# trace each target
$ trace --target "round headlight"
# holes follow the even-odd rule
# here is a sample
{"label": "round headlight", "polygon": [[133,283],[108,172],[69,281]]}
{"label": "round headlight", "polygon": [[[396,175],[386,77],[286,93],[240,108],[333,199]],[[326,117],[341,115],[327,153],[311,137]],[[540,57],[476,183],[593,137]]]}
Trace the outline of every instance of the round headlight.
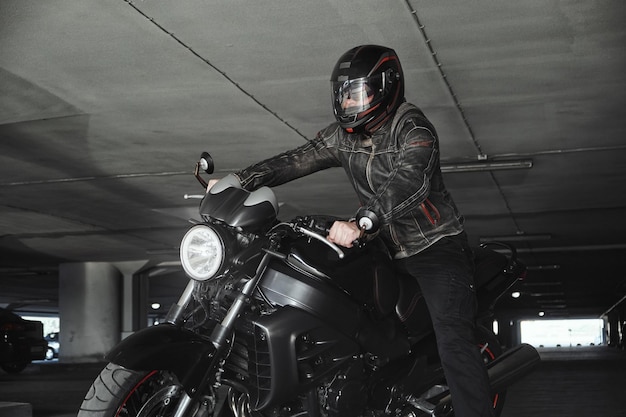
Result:
{"label": "round headlight", "polygon": [[189,229],[182,240],[180,248],[180,257],[183,269],[193,279],[201,281],[207,280],[215,276],[220,269],[223,263],[225,255],[225,248],[223,240],[215,230],[205,225],[196,225]]}

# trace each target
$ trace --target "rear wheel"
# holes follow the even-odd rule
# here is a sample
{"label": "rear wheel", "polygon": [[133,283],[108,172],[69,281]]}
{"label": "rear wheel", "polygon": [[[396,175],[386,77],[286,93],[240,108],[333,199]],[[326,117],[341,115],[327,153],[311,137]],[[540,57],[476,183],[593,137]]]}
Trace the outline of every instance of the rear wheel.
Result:
{"label": "rear wheel", "polygon": [[[486,365],[493,361],[502,354],[502,348],[496,336],[486,328],[479,325],[476,330],[476,339],[480,348],[483,361]],[[502,391],[494,394],[492,399],[494,410],[494,416],[499,417],[504,406],[504,402],[506,391]]]}
{"label": "rear wheel", "polygon": [[182,387],[174,375],[166,371],[153,371],[149,372],[129,370],[114,364],[109,364],[103,369],[90,388],[78,412],[78,417],[164,417],[173,416],[177,405],[183,391]]}

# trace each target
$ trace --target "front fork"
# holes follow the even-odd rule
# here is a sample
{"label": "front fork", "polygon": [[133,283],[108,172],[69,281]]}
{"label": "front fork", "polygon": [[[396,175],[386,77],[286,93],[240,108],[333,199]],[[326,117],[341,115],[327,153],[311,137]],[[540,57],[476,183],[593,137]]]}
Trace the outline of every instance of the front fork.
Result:
{"label": "front fork", "polygon": [[[217,324],[210,336],[211,341],[215,349],[202,359],[189,378],[197,383],[191,384],[190,392],[184,391],[178,403],[174,417],[184,417],[199,397],[206,389],[208,384],[212,382],[224,353],[227,351],[236,320],[240,315],[259,283],[271,258],[275,257],[284,258],[284,255],[265,249],[265,254],[258,266],[254,277],[245,284],[228,311],[221,323]],[[184,317],[184,310],[193,298],[193,294],[196,286],[196,281],[190,280],[178,301],[170,309],[166,318],[167,322],[176,325],[182,324]]]}
{"label": "front fork", "polygon": [[176,410],[174,417],[184,417],[187,411],[190,407],[193,401],[191,397],[185,392],[183,391],[182,395]]}

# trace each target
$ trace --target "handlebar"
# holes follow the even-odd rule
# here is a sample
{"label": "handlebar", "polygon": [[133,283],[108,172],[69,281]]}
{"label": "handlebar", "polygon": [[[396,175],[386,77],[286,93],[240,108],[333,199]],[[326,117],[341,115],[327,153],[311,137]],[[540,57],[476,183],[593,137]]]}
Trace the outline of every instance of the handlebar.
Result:
{"label": "handlebar", "polygon": [[[345,252],[341,247],[327,239],[330,228],[334,222],[334,220],[328,220],[328,218],[319,218],[315,216],[306,216],[302,217],[298,217],[290,222],[282,222],[273,227],[285,226],[290,230],[295,232],[317,240],[321,242],[336,252],[339,258],[342,259],[345,257]],[[362,248],[365,244],[364,239],[360,238],[353,242],[353,247]]]}
{"label": "handlebar", "polygon": [[294,230],[323,243],[335,251],[340,259],[344,259],[345,254],[340,247],[327,239],[331,226],[334,221],[330,221],[326,218],[323,219],[312,216],[305,216],[303,217],[297,217],[293,225]]}
{"label": "handlebar", "polygon": [[486,248],[490,246],[498,246],[504,249],[510,253],[509,261],[505,271],[506,272],[514,274],[521,278],[525,277],[526,267],[523,263],[518,260],[518,256],[517,251],[515,247],[509,244],[503,242],[497,241],[488,241],[480,244],[481,247]]}

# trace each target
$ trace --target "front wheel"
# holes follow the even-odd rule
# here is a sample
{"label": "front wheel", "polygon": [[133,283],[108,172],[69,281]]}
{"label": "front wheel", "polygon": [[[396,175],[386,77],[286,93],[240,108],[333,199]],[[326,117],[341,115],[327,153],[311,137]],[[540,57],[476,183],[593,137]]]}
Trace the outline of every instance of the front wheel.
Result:
{"label": "front wheel", "polygon": [[[90,388],[78,412],[78,417],[166,417],[173,416],[184,391],[177,379],[172,373],[165,371],[133,371],[114,364],[109,364],[101,372]],[[186,415],[195,415],[199,408],[197,406],[194,412]]]}

